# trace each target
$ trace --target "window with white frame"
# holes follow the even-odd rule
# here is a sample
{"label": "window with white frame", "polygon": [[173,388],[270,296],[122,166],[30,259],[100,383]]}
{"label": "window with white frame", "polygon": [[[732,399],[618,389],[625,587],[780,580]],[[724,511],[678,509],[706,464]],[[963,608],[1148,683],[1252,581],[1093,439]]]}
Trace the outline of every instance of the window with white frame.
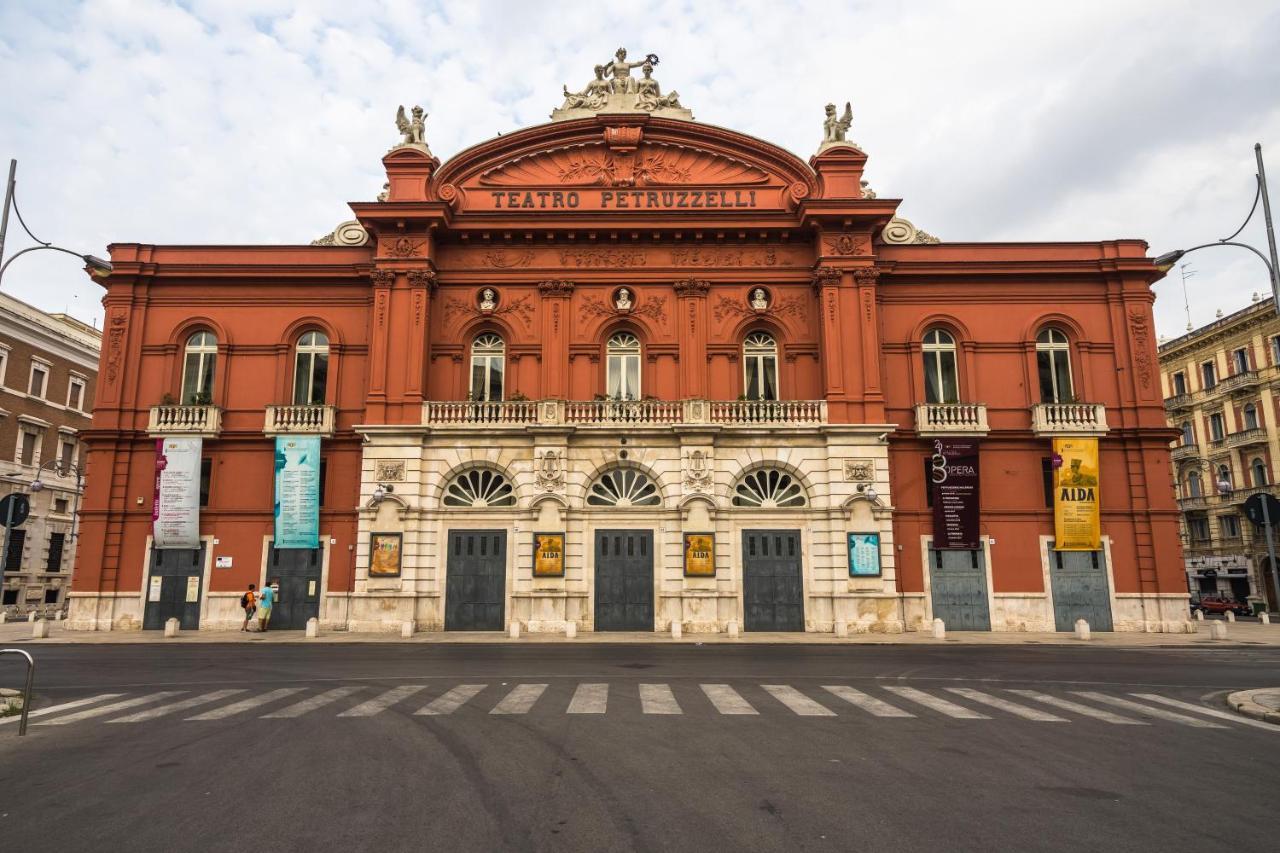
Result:
{"label": "window with white frame", "polygon": [[1210,436],[1213,441],[1222,441],[1225,437],[1225,422],[1223,414],[1220,412],[1210,413],[1209,420]]}
{"label": "window with white frame", "polygon": [[326,398],[329,351],[329,342],[326,336],[318,331],[308,331],[300,337],[296,348],[293,404],[298,405],[324,405]]}
{"label": "window with white frame", "polygon": [[59,441],[58,462],[59,468],[63,471],[68,471],[70,466],[75,463],[76,449],[76,443],[74,439],[67,437],[62,437]]}
{"label": "window with white frame", "polygon": [[502,338],[492,333],[482,333],[472,343],[470,400],[482,402],[495,402],[504,400],[505,353],[505,344]]}
{"label": "window with white frame", "polygon": [[38,362],[33,360],[29,380],[28,393],[32,396],[41,398],[45,398],[47,391],[50,367],[47,363]]}
{"label": "window with white frame", "polygon": [[1070,350],[1069,341],[1065,333],[1053,326],[1040,331],[1036,340],[1037,363],[1042,403],[1062,403],[1074,401],[1070,359]]}
{"label": "window with white frame", "polygon": [[4,386],[9,358],[9,347],[5,345],[0,344],[0,386]]}
{"label": "window with white frame", "polygon": [[84,411],[86,382],[83,378],[73,375],[69,379],[67,403],[67,408],[79,411]]}
{"label": "window with white frame", "polygon": [[958,402],[958,378],[956,348],[954,337],[947,331],[940,329],[933,329],[926,332],[923,342],[923,360],[925,376],[925,402],[946,404]]}
{"label": "window with white frame", "polygon": [[1254,458],[1251,464],[1252,486],[1264,486],[1268,484],[1269,480],[1268,472],[1266,464],[1262,458]]}
{"label": "window with white frame", "polygon": [[194,405],[209,404],[212,400],[212,393],[216,366],[217,350],[217,339],[211,332],[201,331],[189,336],[185,349],[181,403],[185,405]]}
{"label": "window with white frame", "polygon": [[1256,406],[1250,402],[1244,408],[1242,413],[1243,425],[1243,429],[1247,430],[1251,430],[1259,428],[1259,420]]}
{"label": "window with white frame", "polygon": [[1217,383],[1216,371],[1216,367],[1215,363],[1210,361],[1202,364],[1201,369],[1204,389],[1209,390],[1215,387]]}
{"label": "window with white frame", "polygon": [[745,396],[750,400],[778,400],[777,347],[775,339],[768,332],[756,331],[747,336],[743,345],[744,377]]}
{"label": "window with white frame", "polygon": [[1235,374],[1245,373],[1249,371],[1249,362],[1248,353],[1246,348],[1240,348],[1232,351],[1232,361]]}
{"label": "window with white frame", "polygon": [[606,366],[607,394],[610,398],[617,400],[639,400],[641,393],[641,373],[640,369],[641,343],[633,333],[624,331],[614,334],[606,344],[607,362]]}
{"label": "window with white frame", "polygon": [[16,462],[25,466],[32,466],[38,463],[39,457],[40,431],[32,428],[22,427],[19,433]]}

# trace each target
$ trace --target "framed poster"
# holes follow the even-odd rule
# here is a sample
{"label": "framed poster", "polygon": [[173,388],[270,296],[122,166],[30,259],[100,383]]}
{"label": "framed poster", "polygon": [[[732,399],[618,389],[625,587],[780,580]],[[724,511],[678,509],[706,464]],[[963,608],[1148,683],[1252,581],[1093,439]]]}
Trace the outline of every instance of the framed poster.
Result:
{"label": "framed poster", "polygon": [[321,440],[319,436],[283,435],[276,436],[274,489],[274,526],[275,548],[315,549],[319,547],[319,480]]}
{"label": "framed poster", "polygon": [[533,533],[534,545],[533,574],[536,577],[563,577],[565,573],[565,535],[562,531],[558,533]]}
{"label": "framed poster", "polygon": [[383,533],[373,532],[371,538],[369,577],[398,577],[401,572],[402,533]]}
{"label": "framed poster", "polygon": [[848,533],[849,573],[851,577],[877,577],[881,575],[880,543],[880,533]]}
{"label": "framed poster", "polygon": [[1053,441],[1053,451],[1063,460],[1054,473],[1054,485],[1055,549],[1060,550],[1097,550],[1101,548],[1100,531],[1100,514],[1098,497],[1100,478],[1097,438],[1060,438]]}
{"label": "framed poster", "polygon": [[683,537],[684,575],[691,577],[711,577],[716,574],[714,537],[714,533],[685,533]]}

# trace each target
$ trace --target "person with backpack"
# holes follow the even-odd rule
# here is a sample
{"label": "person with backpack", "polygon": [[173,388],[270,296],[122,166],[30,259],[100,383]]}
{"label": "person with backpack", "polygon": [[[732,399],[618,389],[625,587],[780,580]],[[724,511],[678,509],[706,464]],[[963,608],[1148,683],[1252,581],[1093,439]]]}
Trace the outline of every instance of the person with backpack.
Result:
{"label": "person with backpack", "polygon": [[256,584],[250,583],[247,590],[241,597],[240,604],[245,613],[245,618],[241,630],[248,633],[250,621],[254,616],[256,611],[256,596],[255,594]]}
{"label": "person with backpack", "polygon": [[257,614],[261,632],[267,632],[272,609],[276,599],[278,585],[278,581],[263,587],[258,597]]}

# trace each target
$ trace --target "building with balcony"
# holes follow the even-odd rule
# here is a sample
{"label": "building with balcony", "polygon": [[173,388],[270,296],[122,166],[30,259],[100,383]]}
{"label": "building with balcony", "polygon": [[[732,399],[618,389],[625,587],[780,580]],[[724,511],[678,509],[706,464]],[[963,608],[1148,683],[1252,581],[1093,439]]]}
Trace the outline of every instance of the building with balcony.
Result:
{"label": "building with balcony", "polygon": [[1270,572],[1264,531],[1244,517],[1243,504],[1252,495],[1262,493],[1280,494],[1276,484],[1280,454],[1280,325],[1272,300],[1262,300],[1182,336],[1159,344],[1161,380],[1168,422],[1179,434],[1171,450],[1172,471],[1179,505],[1188,585],[1194,591],[1266,603],[1272,611],[1280,609]]}
{"label": "building with balcony", "polygon": [[[653,107],[618,93],[605,111],[578,97],[550,122],[480,142],[442,162],[420,141],[398,145],[382,158],[388,184],[380,199],[352,202],[353,219],[313,245],[243,246],[114,245],[105,299],[108,336],[89,456],[109,477],[91,485],[72,627],[104,629],[159,625],[168,613],[195,627],[237,627],[242,589],[280,576],[284,624],[367,631],[482,629],[581,630],[790,631],[915,631],[941,617],[953,628],[1067,630],[1086,606],[1095,629],[1179,630],[1187,617],[1176,507],[1164,479],[1170,451],[1155,363],[1150,284],[1160,276],[1141,242],[941,243],[897,215],[900,199],[876,196],[863,178],[869,155],[851,143],[831,138],[807,159],[741,132],[696,123],[684,108]],[[1094,552],[1054,549],[1053,438],[1100,439],[1103,547]],[[939,440],[978,441],[981,461],[979,547],[936,549],[927,472]],[[320,436],[319,547],[306,552],[274,546],[273,452],[279,437]],[[152,547],[157,439],[200,440],[199,547],[180,552]]]}
{"label": "building with balcony", "polygon": [[4,574],[0,587],[0,608],[14,617],[33,612],[51,615],[66,608],[78,531],[77,520],[82,487],[82,434],[90,425],[101,338],[100,331],[64,314],[49,314],[0,292],[0,495],[26,495],[30,516],[10,528],[0,561]]}

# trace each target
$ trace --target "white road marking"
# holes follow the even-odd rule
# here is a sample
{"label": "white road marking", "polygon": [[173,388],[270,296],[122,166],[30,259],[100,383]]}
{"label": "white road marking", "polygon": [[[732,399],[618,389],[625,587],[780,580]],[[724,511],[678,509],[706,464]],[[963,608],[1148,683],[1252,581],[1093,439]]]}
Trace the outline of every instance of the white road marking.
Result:
{"label": "white road marking", "polygon": [[1148,723],[1119,715],[1105,710],[1092,707],[1061,698],[1031,690],[1015,689],[1010,689],[1009,692],[1065,710],[1104,721],[1111,724],[1144,726]]}
{"label": "white road marking", "polygon": [[337,715],[339,717],[367,717],[377,715],[393,705],[425,689],[426,685],[402,685],[391,689],[367,701]]}
{"label": "white road marking", "polygon": [[666,684],[642,684],[638,686],[643,714],[668,715],[678,715],[683,713],[681,708],[677,702],[670,687]]}
{"label": "white road marking", "polygon": [[526,714],[546,689],[548,684],[519,684],[490,711],[491,714]]}
{"label": "white road marking", "polygon": [[796,714],[804,716],[836,716],[834,712],[789,685],[774,685],[766,684],[760,686]]}
{"label": "white road marking", "polygon": [[584,683],[579,684],[567,709],[568,714],[606,714],[609,684],[605,683]]}
{"label": "white road marking", "polygon": [[1144,699],[1218,718],[1228,720],[1234,723],[1268,730],[1280,734],[1280,726],[1248,718],[1236,713],[1207,708],[1155,694],[1131,693],[1131,695]]}
{"label": "white road marking", "polygon": [[364,688],[360,686],[345,686],[332,689],[271,713],[262,715],[262,719],[291,718],[298,717],[357,692]]}
{"label": "white road marking", "polygon": [[[44,708],[33,710],[28,713],[28,719],[34,718],[53,713],[57,713],[90,704],[125,695],[120,693],[108,693],[80,699]],[[0,718],[0,725],[15,723],[20,720],[20,714],[10,717]]]}
{"label": "white road marking", "polygon": [[911,687],[885,685],[884,689],[936,711],[951,717],[961,719],[991,719],[988,716]]}
{"label": "white road marking", "polygon": [[43,721],[37,725],[61,725],[82,720],[114,713],[121,710],[179,695],[183,691],[163,691],[114,703],[85,710],[52,720]]}
{"label": "white road marking", "polygon": [[1199,728],[1226,728],[1218,724],[1161,709],[1155,708],[1115,696],[1091,691],[1072,691],[1077,695],[1097,701],[1106,703],[1168,721]]}
{"label": "white road marking", "polygon": [[229,705],[187,718],[185,719],[199,721],[223,719],[252,709],[276,700],[301,692],[305,688],[281,688],[236,702]]}
{"label": "white road marking", "polygon": [[823,688],[837,697],[866,711],[877,717],[904,718],[913,718],[915,715],[881,700],[855,688],[844,686],[824,686]]}
{"label": "white road marking", "polygon": [[727,715],[755,715],[759,713],[739,694],[733,688],[726,684],[701,684],[700,687],[719,713]]}
{"label": "white road marking", "polygon": [[107,721],[112,724],[121,723],[133,723],[145,721],[213,702],[244,692],[244,689],[228,689],[200,695],[173,703],[140,711],[127,716]]}
{"label": "white road marking", "polygon": [[464,684],[453,688],[416,712],[416,715],[444,715],[451,714],[464,704],[483,690],[488,685],[482,684]]}
{"label": "white road marking", "polygon": [[1051,722],[1071,722],[1066,719],[1037,709],[1022,705],[970,688],[945,688],[948,690],[976,702],[990,706],[1029,720]]}

